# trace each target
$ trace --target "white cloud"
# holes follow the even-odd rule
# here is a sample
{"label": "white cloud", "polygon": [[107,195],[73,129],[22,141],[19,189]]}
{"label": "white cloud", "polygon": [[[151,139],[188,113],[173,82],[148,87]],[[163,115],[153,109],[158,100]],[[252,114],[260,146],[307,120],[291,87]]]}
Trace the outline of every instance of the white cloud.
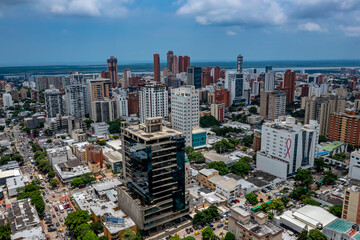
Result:
{"label": "white cloud", "polygon": [[321,28],[319,24],[311,22],[306,22],[308,23],[300,24],[298,27],[299,30],[311,32],[323,32],[327,31],[327,29]]}
{"label": "white cloud", "polygon": [[360,37],[360,26],[346,26],[340,25],[340,29],[348,36],[351,37]]}
{"label": "white cloud", "polygon": [[232,36],[236,35],[237,33],[233,31],[227,30],[226,33],[227,35]]}
{"label": "white cloud", "polygon": [[253,26],[274,25],[283,24],[286,20],[286,16],[284,13],[277,0],[224,0],[220,1],[216,0],[187,0],[185,4],[178,9],[177,14],[182,15],[194,15],[197,23],[204,25],[209,25],[213,24],[218,25],[249,25]]}
{"label": "white cloud", "polygon": [[99,17],[123,17],[128,13],[128,9],[124,5],[132,0],[35,0],[33,1],[35,8],[43,12],[57,15],[76,16]]}

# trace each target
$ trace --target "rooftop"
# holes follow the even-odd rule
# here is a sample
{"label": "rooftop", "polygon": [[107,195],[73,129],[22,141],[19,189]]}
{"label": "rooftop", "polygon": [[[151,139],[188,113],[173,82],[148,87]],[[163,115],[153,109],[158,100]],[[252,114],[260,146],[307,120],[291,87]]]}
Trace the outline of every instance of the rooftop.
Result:
{"label": "rooftop", "polygon": [[332,142],[332,143],[325,146],[321,147],[324,151],[332,151],[337,148],[345,144],[345,143],[337,141],[336,141]]}
{"label": "rooftop", "polygon": [[337,219],[331,223],[327,226],[326,227],[327,229],[334,230],[340,233],[344,233],[348,231],[355,223],[351,222],[341,219]]}
{"label": "rooftop", "polygon": [[122,154],[120,152],[116,151],[111,151],[113,152],[107,152],[103,153],[104,157],[107,161],[114,162],[118,162],[122,161]]}
{"label": "rooftop", "polygon": [[146,128],[146,124],[140,124],[138,125],[132,125],[126,128],[125,131],[129,131],[127,132],[147,141],[164,138],[173,137],[177,137],[182,136],[182,132],[172,129],[162,125],[158,131],[146,132],[145,130]]}
{"label": "rooftop", "polygon": [[217,170],[213,169],[203,169],[198,172],[201,173],[203,175],[207,176],[207,177],[211,175],[211,174],[218,173],[219,173]]}

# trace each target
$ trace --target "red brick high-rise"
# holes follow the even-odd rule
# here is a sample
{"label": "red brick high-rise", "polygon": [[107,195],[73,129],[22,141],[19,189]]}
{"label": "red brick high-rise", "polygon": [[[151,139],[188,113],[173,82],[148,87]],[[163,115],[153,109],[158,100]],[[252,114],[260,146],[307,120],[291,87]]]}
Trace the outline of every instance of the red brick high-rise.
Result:
{"label": "red brick high-rise", "polygon": [[226,70],[224,67],[222,70],[221,68],[220,74],[220,78],[225,79],[226,75]]}
{"label": "red brick high-rise", "polygon": [[137,114],[139,110],[139,97],[137,92],[131,92],[133,93],[129,93],[127,98],[128,102],[128,111],[129,115],[133,114]]}
{"label": "red brick high-rise", "polygon": [[108,71],[102,71],[101,74],[101,78],[106,78],[110,79],[111,77],[110,72]]}
{"label": "red brick high-rise", "polygon": [[86,159],[88,164],[100,164],[100,168],[103,168],[103,156],[102,147],[98,145],[95,144],[85,145],[86,155]]}
{"label": "red brick high-rise", "polygon": [[190,63],[190,57],[188,56],[184,56],[184,65],[183,69],[184,67],[184,72],[187,72],[187,68],[191,66]]}
{"label": "red brick high-rise", "polygon": [[117,87],[119,83],[118,71],[117,64],[117,58],[116,58],[113,56],[111,56],[110,59],[107,59],[107,69],[110,73],[110,78],[112,85],[112,87]]}
{"label": "red brick high-rise", "polygon": [[201,87],[205,87],[209,85],[211,85],[212,81],[211,80],[211,71],[212,67],[211,67],[207,66],[209,67],[202,68],[202,82]]}
{"label": "red brick high-rise", "polygon": [[284,74],[284,80],[282,86],[282,90],[287,91],[287,99],[286,104],[290,104],[290,103],[294,102],[296,82],[296,72],[292,72],[291,70],[287,70]]}
{"label": "red brick high-rise", "polygon": [[329,123],[328,134],[328,139],[334,141],[338,141],[348,143],[350,143],[356,147],[360,147],[360,117],[356,115],[351,115],[344,113],[332,113],[330,117]]}
{"label": "red brick high-rise", "polygon": [[184,70],[184,60],[183,56],[178,56],[178,67],[179,73],[183,72],[187,72],[185,71]]}
{"label": "red brick high-rise", "polygon": [[220,66],[219,68],[218,66],[214,68],[214,72],[213,81],[215,84],[220,77]]}
{"label": "red brick high-rise", "polygon": [[173,56],[172,67],[172,71],[174,75],[175,77],[178,72],[179,74],[178,63],[178,59],[176,55]]}
{"label": "red brick high-rise", "polygon": [[167,53],[167,66],[168,70],[172,71],[173,67],[173,58],[174,56],[173,51],[169,50]]}
{"label": "red brick high-rise", "polygon": [[153,55],[154,61],[154,79],[156,82],[160,82],[160,58],[159,54],[155,54]]}
{"label": "red brick high-rise", "polygon": [[309,96],[309,85],[308,84],[304,84],[301,89],[301,97],[305,97]]}

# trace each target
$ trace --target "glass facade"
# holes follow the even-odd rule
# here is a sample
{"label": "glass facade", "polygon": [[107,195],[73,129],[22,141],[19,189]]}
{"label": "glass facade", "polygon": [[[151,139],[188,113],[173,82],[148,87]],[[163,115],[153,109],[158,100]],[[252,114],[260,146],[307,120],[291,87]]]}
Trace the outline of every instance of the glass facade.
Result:
{"label": "glass facade", "polygon": [[197,147],[206,145],[206,131],[205,131],[201,133],[192,134],[192,147]]}

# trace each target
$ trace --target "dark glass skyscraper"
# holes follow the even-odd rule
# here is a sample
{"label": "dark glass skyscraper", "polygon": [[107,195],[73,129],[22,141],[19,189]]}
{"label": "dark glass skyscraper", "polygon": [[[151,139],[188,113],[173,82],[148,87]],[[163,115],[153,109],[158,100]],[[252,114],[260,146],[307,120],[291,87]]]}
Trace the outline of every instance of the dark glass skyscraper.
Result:
{"label": "dark glass skyscraper", "polygon": [[194,85],[196,89],[198,89],[202,87],[202,68],[200,67],[188,67],[187,70],[187,85]]}

